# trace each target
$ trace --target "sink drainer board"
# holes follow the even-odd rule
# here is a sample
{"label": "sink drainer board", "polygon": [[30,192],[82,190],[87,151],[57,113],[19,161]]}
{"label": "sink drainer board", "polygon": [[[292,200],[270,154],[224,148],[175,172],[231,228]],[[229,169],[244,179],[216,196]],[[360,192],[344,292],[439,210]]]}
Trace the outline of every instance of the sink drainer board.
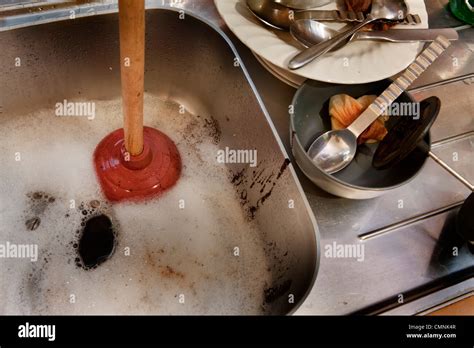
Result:
{"label": "sink drainer board", "polygon": [[[145,124],[162,130],[174,139],[183,157],[183,175],[176,186],[159,199],[143,204],[108,204],[101,194],[92,168],[92,151],[102,137],[121,125],[118,26],[117,13],[31,26],[0,33],[0,45],[3,49],[0,68],[0,160],[2,164],[0,186],[0,243],[4,246],[38,245],[38,259],[6,257],[0,258],[0,314],[289,314],[300,305],[313,284],[318,264],[317,226],[286,154],[244,68],[240,66],[233,46],[220,30],[188,14],[182,20],[174,10],[148,9],[146,16]],[[87,269],[78,255],[79,240],[87,220],[102,214],[107,215],[112,223],[115,239],[112,256],[93,269]],[[257,167],[245,163],[220,163],[216,160],[218,149],[257,150]],[[95,118],[56,116],[56,104],[66,102],[88,102],[95,106]]]}

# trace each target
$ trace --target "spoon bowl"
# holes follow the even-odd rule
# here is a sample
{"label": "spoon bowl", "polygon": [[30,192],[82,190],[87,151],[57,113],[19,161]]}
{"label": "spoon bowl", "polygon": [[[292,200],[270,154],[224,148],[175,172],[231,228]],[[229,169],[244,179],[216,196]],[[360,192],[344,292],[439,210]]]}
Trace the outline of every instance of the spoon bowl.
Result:
{"label": "spoon bowl", "polygon": [[[290,27],[290,32],[293,38],[305,46],[308,47],[315,45],[328,40],[336,36],[339,32],[327,26],[320,22],[314,20],[308,19],[300,19],[295,21],[294,21]],[[331,50],[336,50],[344,46],[347,42],[343,42],[338,45]],[[353,36],[352,37],[347,41],[351,41]]]}
{"label": "spoon bowl", "polygon": [[318,137],[311,145],[308,151],[308,155],[319,168],[329,174],[337,172],[344,168],[352,161],[356,154],[357,148],[357,137],[352,132],[347,129],[329,131]]}
{"label": "spoon bowl", "polygon": [[280,30],[285,30],[289,29],[293,21],[291,20],[293,11],[289,8],[283,5],[272,0],[246,0],[247,6],[254,16],[259,20],[265,24],[273,28]]}

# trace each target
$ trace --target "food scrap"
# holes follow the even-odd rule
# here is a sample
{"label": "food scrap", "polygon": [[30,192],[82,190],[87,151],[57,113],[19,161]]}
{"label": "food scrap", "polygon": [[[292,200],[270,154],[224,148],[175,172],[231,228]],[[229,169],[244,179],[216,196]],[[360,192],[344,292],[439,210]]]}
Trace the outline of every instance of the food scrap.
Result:
{"label": "food scrap", "polygon": [[[331,97],[329,104],[329,113],[331,117],[331,121],[332,129],[335,130],[346,128],[366,109],[378,97],[375,95],[365,95],[357,99],[354,98],[346,94],[338,94]],[[375,121],[362,133],[358,139],[358,144],[379,142],[384,138],[387,133],[385,123],[388,119],[388,115],[382,115]]]}
{"label": "food scrap", "polygon": [[349,11],[362,12],[367,12],[371,6],[372,0],[345,0],[345,4],[347,8]]}

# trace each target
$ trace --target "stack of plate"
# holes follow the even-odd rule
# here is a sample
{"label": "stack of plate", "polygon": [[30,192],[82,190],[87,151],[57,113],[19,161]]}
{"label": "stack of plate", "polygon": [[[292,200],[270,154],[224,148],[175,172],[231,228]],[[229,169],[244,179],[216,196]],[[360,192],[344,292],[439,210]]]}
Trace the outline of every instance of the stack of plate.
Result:
{"label": "stack of plate", "polygon": [[[287,68],[289,60],[301,50],[302,46],[295,42],[289,33],[267,27],[255,18],[246,5],[245,0],[214,0],[220,14],[232,32],[252,51],[263,66],[275,76],[284,82],[294,87],[298,87],[307,79],[343,84],[356,84],[377,81],[393,76],[406,68],[416,57],[423,47],[423,43],[399,43],[363,40],[353,42],[336,51],[329,53],[300,69],[291,71]],[[410,13],[419,15],[422,23],[414,25],[395,25],[393,29],[419,29],[428,28],[428,20],[424,0],[406,0]],[[326,22],[325,24],[335,29],[340,29],[345,23]],[[325,10],[336,9],[336,4],[333,2],[317,9]]]}
{"label": "stack of plate", "polygon": [[277,66],[268,61],[254,52],[253,53],[256,58],[260,63],[262,65],[274,76],[283,82],[295,88],[299,88],[304,82],[307,79],[292,73],[288,69],[284,69]]}

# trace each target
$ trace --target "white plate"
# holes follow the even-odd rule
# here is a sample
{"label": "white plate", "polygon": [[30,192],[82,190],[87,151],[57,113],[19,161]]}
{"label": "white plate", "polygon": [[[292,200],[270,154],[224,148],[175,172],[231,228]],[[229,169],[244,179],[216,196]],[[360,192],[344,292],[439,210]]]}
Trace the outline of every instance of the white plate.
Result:
{"label": "white plate", "polygon": [[256,53],[252,52],[261,65],[274,76],[281,81],[290,86],[297,89],[306,81],[306,79],[297,75],[293,74],[286,70],[280,68],[267,61],[263,58],[257,55]]}
{"label": "white plate", "polygon": [[[361,41],[352,42],[343,48],[328,54],[300,69],[290,72],[301,77],[326,82],[347,84],[364,83],[376,81],[393,76],[406,68],[416,57],[423,47],[423,43],[399,43],[368,41]],[[300,47],[291,37],[289,33],[268,28],[261,23],[253,16],[243,0],[213,0],[220,14],[232,32],[248,47],[258,55],[277,67],[286,70],[289,60],[300,51]],[[410,13],[419,15],[422,23],[415,25],[398,25],[394,28],[412,29],[428,28],[428,19],[424,0],[406,0]],[[344,24],[325,22],[337,30]],[[318,9],[336,9],[335,2]]]}

